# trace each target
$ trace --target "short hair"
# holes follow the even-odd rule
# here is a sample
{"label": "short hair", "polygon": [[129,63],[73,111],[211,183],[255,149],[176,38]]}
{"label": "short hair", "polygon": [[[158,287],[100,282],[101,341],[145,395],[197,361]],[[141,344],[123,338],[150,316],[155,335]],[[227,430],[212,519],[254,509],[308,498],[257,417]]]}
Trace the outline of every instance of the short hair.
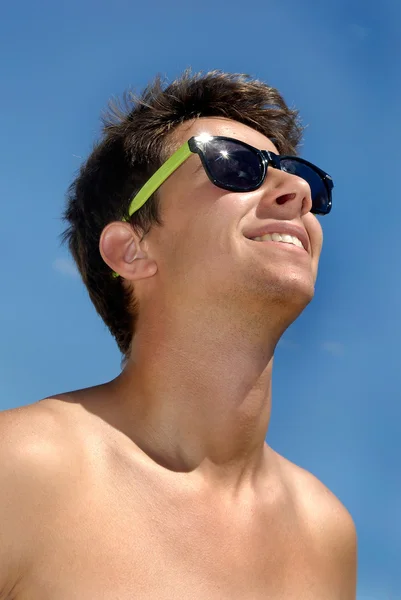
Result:
{"label": "short hair", "polygon": [[[127,217],[130,201],[146,181],[161,165],[171,153],[172,132],[183,122],[201,117],[224,117],[247,125],[260,132],[273,141],[280,154],[295,154],[303,133],[297,111],[288,107],[278,90],[245,74],[229,74],[218,71],[194,74],[188,70],[168,85],[158,75],[139,97],[127,91],[120,102],[112,104],[103,119],[103,135],[82,167],[69,188],[64,216],[68,226],[62,237],[68,244],[94,306],[114,337],[122,354],[128,357],[138,317],[138,304],[121,278],[113,278],[111,270],[102,259],[99,249],[100,233],[109,222]],[[130,219],[131,226],[139,234],[148,232],[152,226],[162,225],[157,191]]]}

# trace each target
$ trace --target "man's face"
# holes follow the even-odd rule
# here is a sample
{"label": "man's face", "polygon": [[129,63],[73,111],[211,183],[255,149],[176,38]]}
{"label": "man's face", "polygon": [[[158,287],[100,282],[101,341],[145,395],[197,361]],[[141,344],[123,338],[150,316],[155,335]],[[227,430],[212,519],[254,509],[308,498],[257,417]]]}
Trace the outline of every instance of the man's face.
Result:
{"label": "man's face", "polygon": [[[152,229],[147,236],[158,267],[158,292],[179,303],[184,297],[193,303],[206,302],[211,308],[224,305],[244,311],[244,307],[259,310],[268,306],[294,302],[301,309],[312,299],[322,244],[322,230],[315,216],[310,213],[311,201],[309,185],[303,179],[271,167],[262,186],[255,191],[243,193],[227,191],[217,187],[209,180],[202,166],[198,155],[193,155],[178,168],[160,188],[159,193],[163,226]],[[194,135],[205,133],[230,137],[243,141],[261,150],[270,150],[278,155],[278,150],[271,141],[262,134],[239,122],[221,118],[202,118],[180,125],[175,132],[174,139],[177,147]],[[278,233],[283,223],[297,226],[306,232],[307,250],[282,242],[265,242],[250,240],[266,225],[277,225]]]}

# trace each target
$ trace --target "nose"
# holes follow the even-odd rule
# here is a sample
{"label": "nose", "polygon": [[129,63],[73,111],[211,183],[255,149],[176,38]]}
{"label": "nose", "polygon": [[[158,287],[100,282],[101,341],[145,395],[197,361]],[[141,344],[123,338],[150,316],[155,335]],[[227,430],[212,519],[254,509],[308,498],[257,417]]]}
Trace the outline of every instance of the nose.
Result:
{"label": "nose", "polygon": [[259,205],[259,210],[275,208],[281,213],[281,218],[292,219],[306,214],[311,211],[312,205],[311,189],[307,181],[297,176],[269,166],[267,176],[265,181],[261,188],[263,193]]}

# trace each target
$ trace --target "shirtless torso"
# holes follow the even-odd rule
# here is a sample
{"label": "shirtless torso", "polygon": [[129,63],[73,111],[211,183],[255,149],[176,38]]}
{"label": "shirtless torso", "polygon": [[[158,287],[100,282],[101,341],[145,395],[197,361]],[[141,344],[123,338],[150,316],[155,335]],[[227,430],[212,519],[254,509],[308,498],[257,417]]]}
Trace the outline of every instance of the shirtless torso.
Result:
{"label": "shirtless torso", "polygon": [[205,490],[191,474],[172,472],[154,463],[123,434],[82,406],[76,397],[74,403],[51,399],[1,414],[2,440],[1,484],[6,491],[1,502],[3,541],[0,548],[0,575],[7,564],[7,588],[0,589],[0,600],[168,600],[177,598],[203,600],[352,600],[352,552],[348,542],[353,523],[346,509],[316,478],[267,448],[271,456],[271,476],[259,492],[259,497],[228,496],[221,490]]}

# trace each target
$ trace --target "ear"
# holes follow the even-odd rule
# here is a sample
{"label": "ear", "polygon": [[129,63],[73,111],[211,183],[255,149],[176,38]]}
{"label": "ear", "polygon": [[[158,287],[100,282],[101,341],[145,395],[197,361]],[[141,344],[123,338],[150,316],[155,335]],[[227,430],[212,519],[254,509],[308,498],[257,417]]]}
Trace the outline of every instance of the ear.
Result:
{"label": "ear", "polygon": [[157,271],[157,265],[155,261],[149,257],[147,252],[142,249],[140,236],[135,232],[129,223],[123,222],[110,222],[103,230],[100,239],[99,246],[100,254],[107,265],[115,272],[125,279],[133,281],[153,276]]}

